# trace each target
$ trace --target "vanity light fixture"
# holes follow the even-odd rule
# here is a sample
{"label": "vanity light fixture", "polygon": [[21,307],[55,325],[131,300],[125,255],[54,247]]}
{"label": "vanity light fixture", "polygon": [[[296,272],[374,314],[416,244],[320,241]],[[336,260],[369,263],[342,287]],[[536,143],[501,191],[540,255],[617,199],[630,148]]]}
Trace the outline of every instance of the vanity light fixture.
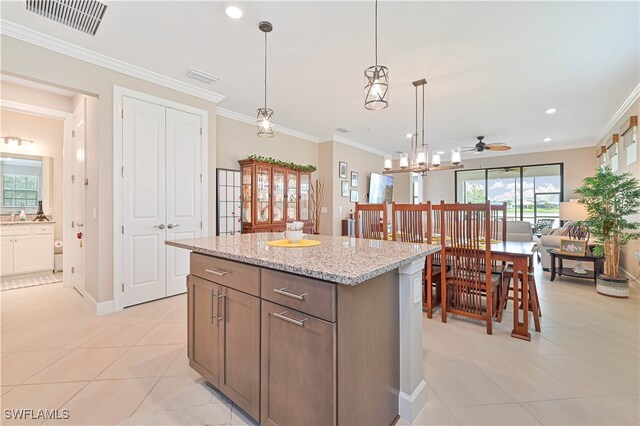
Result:
{"label": "vanity light fixture", "polygon": [[15,148],[24,146],[28,148],[32,148],[36,146],[35,145],[34,141],[28,140],[24,140],[20,138],[12,136],[8,136],[6,137],[1,137],[4,141],[5,144]]}
{"label": "vanity light fixture", "polygon": [[257,120],[258,136],[268,138],[273,137],[273,118],[274,114],[273,110],[267,107],[267,33],[271,32],[273,28],[272,24],[266,21],[259,22],[259,29],[265,34],[265,47],[264,70],[264,108],[258,108],[257,113]]}
{"label": "vanity light fixture", "polygon": [[370,110],[382,110],[388,106],[389,71],[386,66],[378,64],[377,38],[378,4],[377,0],[375,2],[375,65],[367,68],[364,72],[365,80],[365,97],[364,108]]}

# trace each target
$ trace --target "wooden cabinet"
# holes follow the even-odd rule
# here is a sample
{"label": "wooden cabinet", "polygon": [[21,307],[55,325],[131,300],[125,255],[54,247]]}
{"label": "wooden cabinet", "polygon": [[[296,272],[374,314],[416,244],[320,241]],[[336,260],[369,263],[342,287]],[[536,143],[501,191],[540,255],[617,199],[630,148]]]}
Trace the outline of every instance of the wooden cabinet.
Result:
{"label": "wooden cabinet", "polygon": [[[191,265],[192,275],[188,275],[188,354],[190,366],[255,419],[260,418],[260,301],[259,297],[241,291],[237,288],[253,290],[254,284],[260,286],[258,281],[252,282],[254,275],[259,281],[259,268],[196,254],[192,254]],[[208,274],[206,280],[193,274]],[[215,281],[223,281],[225,285]],[[258,295],[260,290],[254,289]]]}
{"label": "wooden cabinet", "polygon": [[0,228],[0,237],[2,248],[0,253],[1,259],[0,275],[22,274],[45,271],[53,271],[54,264],[53,231],[53,223],[32,224],[5,225]]}
{"label": "wooden cabinet", "polygon": [[285,230],[285,222],[300,221],[305,222],[305,233],[312,233],[311,212],[311,173],[297,171],[283,167],[248,159],[238,161],[241,167],[242,185],[242,210],[243,232],[280,232]]}
{"label": "wooden cabinet", "polygon": [[336,424],[337,389],[336,384],[336,325],[264,300],[262,300],[262,308],[261,425],[325,425]]}

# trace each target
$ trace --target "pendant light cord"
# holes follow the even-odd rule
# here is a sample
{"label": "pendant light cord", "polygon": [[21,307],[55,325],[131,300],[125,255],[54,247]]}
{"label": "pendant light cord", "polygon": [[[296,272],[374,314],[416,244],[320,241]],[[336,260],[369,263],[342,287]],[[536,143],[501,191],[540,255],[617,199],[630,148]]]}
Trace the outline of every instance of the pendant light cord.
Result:
{"label": "pendant light cord", "polygon": [[264,77],[264,94],[265,100],[264,107],[266,110],[267,106],[267,32],[265,32],[265,59],[264,63],[265,68]]}
{"label": "pendant light cord", "polygon": [[378,1],[376,0],[375,3],[375,60],[376,70],[378,65],[377,45],[377,40],[378,32],[377,28],[378,18]]}
{"label": "pendant light cord", "polygon": [[424,140],[425,136],[425,85],[422,85],[422,145],[424,148],[425,144]]}

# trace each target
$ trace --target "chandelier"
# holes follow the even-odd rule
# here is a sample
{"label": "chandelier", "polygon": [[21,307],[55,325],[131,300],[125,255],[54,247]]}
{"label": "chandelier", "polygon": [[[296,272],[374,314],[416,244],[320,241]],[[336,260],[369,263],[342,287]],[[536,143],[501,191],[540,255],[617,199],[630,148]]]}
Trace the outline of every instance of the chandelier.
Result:
{"label": "chandelier", "polygon": [[[428,160],[429,158],[428,146],[425,142],[425,87],[427,83],[426,79],[423,79],[412,82],[415,89],[415,132],[406,136],[411,139],[409,152],[400,153],[399,158],[399,168],[393,168],[393,157],[390,155],[384,155],[383,174],[414,173],[420,173],[424,174],[430,171],[449,170],[462,168],[460,148],[454,148],[451,154],[452,158],[450,163],[443,163],[441,158],[443,151],[433,151],[430,165]],[[422,87],[422,124],[421,132],[418,132],[418,88]]]}
{"label": "chandelier", "polygon": [[378,8],[378,2],[376,0],[375,5],[375,65],[367,68],[364,72],[365,82],[365,97],[364,108],[370,110],[380,110],[385,109],[388,105],[389,71],[386,66],[378,64],[377,36]]}

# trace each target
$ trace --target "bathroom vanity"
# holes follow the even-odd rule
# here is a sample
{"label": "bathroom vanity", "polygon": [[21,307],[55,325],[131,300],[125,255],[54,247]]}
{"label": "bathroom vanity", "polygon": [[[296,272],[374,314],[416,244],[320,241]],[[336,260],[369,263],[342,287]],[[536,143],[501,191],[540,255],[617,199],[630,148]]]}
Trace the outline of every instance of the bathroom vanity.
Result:
{"label": "bathroom vanity", "polygon": [[0,253],[1,262],[0,271],[0,276],[4,276],[47,271],[52,272],[54,268],[54,222],[45,222],[20,221],[16,222],[0,222],[0,242],[1,246]]}
{"label": "bathroom vanity", "polygon": [[422,272],[425,256],[439,250],[438,246],[335,237],[313,236],[322,242],[319,246],[303,248],[286,248],[266,246],[267,241],[280,238],[281,234],[259,233],[172,241],[166,241],[168,245],[191,250],[190,274],[187,278],[188,298],[188,354],[190,366],[255,419],[266,425],[303,424],[326,425],[393,424],[400,415],[411,421],[426,401],[426,386],[422,374],[422,317],[421,306]]}

